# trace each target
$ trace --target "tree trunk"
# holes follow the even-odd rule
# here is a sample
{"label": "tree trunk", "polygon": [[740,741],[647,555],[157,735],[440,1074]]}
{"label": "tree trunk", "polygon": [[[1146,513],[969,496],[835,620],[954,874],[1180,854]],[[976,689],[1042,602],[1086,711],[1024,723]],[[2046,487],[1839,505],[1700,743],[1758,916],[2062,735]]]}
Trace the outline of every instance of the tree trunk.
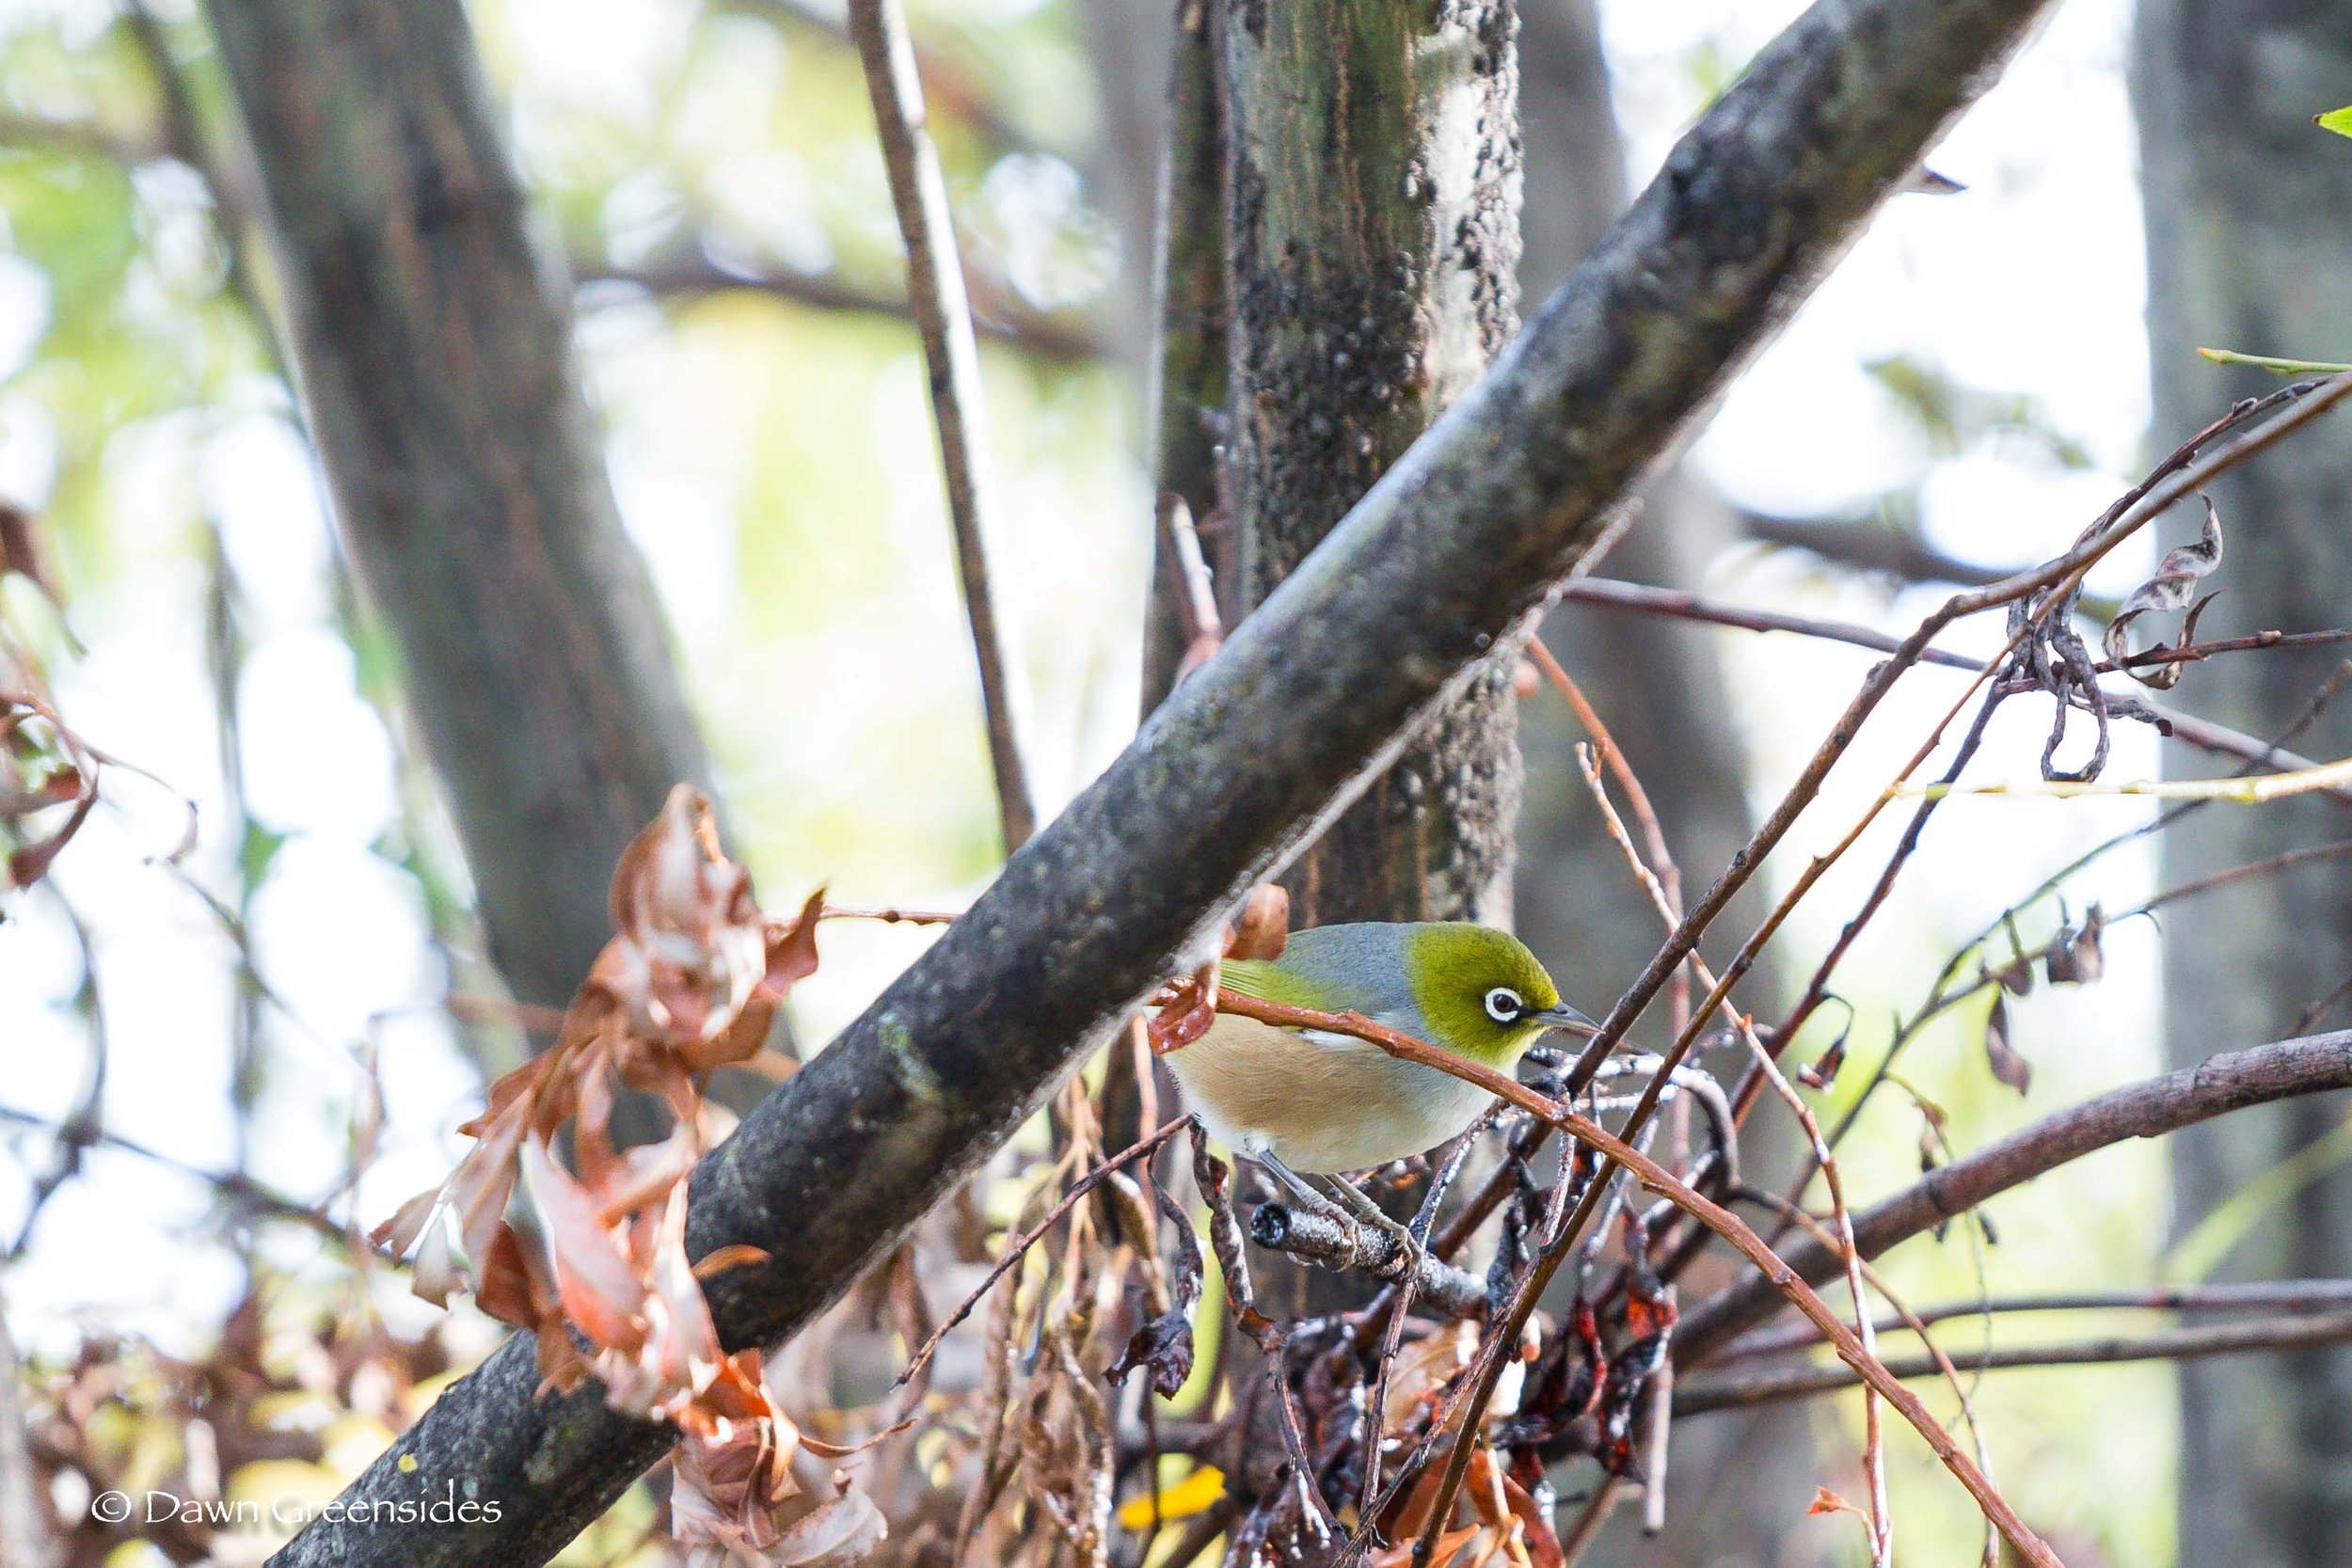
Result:
{"label": "tree trunk", "polygon": [[[1376,0],[1247,0],[1226,17],[1229,135],[1227,230],[1238,589],[1245,608],[1261,603],[1446,406],[1475,382],[1517,325],[1519,179],[1514,0],[1430,8]],[[1512,830],[1521,788],[1509,668],[1492,660],[1459,698],[1438,712],[1385,774],[1286,873],[1295,924],[1462,918],[1508,922]]]}
{"label": "tree trunk", "polygon": [[[2201,363],[2198,345],[2340,360],[2352,351],[2352,277],[2342,265],[2344,215],[2352,210],[2352,146],[2312,126],[2312,116],[2352,99],[2352,5],[2313,0],[2145,0],[2135,59],[2150,260],[2154,447],[2163,451],[2240,398],[2277,388],[2276,378]],[[2352,1353],[2311,1351],[2193,1363],[2182,1368],[2181,1563],[2186,1568],[2335,1568],[2352,1557]],[[2323,866],[2230,886],[2165,932],[2169,1037],[2175,1061],[2194,1061],[2210,1041],[2276,1038],[2352,971],[2352,882]],[[2341,624],[2352,588],[2343,521],[2352,453],[2340,433],[2288,444],[2229,474],[2210,492],[2228,534],[2228,557],[2212,585],[2226,590],[2199,626],[2201,638]],[[2342,1106],[2306,1100],[2232,1117],[2172,1139],[2175,1226],[2185,1231],[2248,1183],[2341,1122]],[[2221,1271],[2232,1278],[2352,1273],[2352,1173],[2338,1167],[2255,1222]],[[2200,812],[2165,835],[2167,882],[2344,832],[2340,810],[2318,800]],[[2318,652],[2197,665],[2181,687],[2182,705],[2265,738],[2290,726],[2338,656]],[[2352,716],[2340,702],[2295,746],[2323,758],[2352,751]],[[2185,774],[2208,765],[2175,747],[2167,766]]]}
{"label": "tree trunk", "polygon": [[405,684],[459,831],[495,959],[520,1001],[559,1006],[568,1000],[610,933],[606,891],[617,855],[681,778],[708,787],[708,764],[679,689],[649,578],[621,526],[571,353],[567,280],[528,234],[528,211],[457,0],[211,0],[213,26],[259,163],[278,257],[294,368],[346,548],[403,657]]}

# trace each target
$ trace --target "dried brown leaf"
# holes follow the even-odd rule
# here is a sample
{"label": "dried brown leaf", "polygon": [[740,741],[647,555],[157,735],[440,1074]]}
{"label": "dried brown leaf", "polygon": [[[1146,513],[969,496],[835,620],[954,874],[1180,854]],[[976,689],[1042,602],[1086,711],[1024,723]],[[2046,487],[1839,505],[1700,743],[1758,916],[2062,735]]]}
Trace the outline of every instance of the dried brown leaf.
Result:
{"label": "dried brown leaf", "polygon": [[788,1528],[765,1552],[761,1560],[783,1568],[852,1568],[871,1558],[888,1537],[887,1520],[865,1492],[852,1484]]}
{"label": "dried brown leaf", "polygon": [[2045,972],[2052,984],[2087,984],[2098,981],[2104,974],[2103,937],[2105,919],[2102,908],[2094,903],[2087,911],[2080,927],[2067,924],[2052,938],[2045,959]]}
{"label": "dried brown leaf", "polygon": [[1826,1486],[1817,1486],[1817,1495],[1807,1509],[1808,1515],[1820,1515],[1843,1513],[1851,1513],[1867,1520],[1868,1516],[1866,1512]]}
{"label": "dried brown leaf", "polygon": [[1205,1035],[1215,1022],[1218,966],[1214,962],[1175,985],[1168,1001],[1158,1008],[1147,1024],[1148,1040],[1153,1055],[1164,1055],[1192,1043]]}
{"label": "dried brown leaf", "polygon": [[2011,1046],[2006,995],[1997,991],[1986,1023],[1984,1048],[1989,1067],[1996,1080],[2023,1095],[2028,1091],[2031,1079],[2031,1067]]}
{"label": "dried brown leaf", "polygon": [[1269,961],[1279,958],[1286,946],[1289,928],[1290,900],[1286,890],[1278,884],[1270,883],[1254,888],[1244,904],[1239,919],[1229,932],[1224,957]]}
{"label": "dried brown leaf", "polygon": [[[2104,634],[2107,657],[2138,683],[2155,689],[2168,689],[2178,684],[2186,666],[2181,661],[2144,666],[2128,666],[2130,624],[2143,616],[2189,607],[2198,584],[2219,565],[2223,551],[2223,537],[2216,508],[2209,498],[2204,498],[2205,515],[2198,541],[2168,550],[2153,575],[2127,596]],[[2211,596],[2197,602],[2185,619],[2179,647],[2193,643],[2196,621]],[[2169,645],[2158,642],[2149,652],[2165,651]]]}

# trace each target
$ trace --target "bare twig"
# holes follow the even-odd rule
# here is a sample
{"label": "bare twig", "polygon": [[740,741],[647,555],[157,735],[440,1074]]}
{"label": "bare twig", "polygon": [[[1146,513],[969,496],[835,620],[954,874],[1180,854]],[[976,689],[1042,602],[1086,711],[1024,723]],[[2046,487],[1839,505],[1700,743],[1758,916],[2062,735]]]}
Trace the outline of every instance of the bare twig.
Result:
{"label": "bare twig", "polygon": [[209,1186],[234,1206],[262,1217],[290,1221],[335,1242],[348,1240],[347,1228],[319,1209],[289,1196],[240,1172],[217,1172],[192,1165],[134,1139],[101,1128],[83,1130],[58,1125],[15,1107],[0,1106],[0,1121],[38,1130],[57,1138],[114,1148],[166,1167]]}
{"label": "bare twig", "polygon": [[827,904],[820,909],[819,919],[866,919],[887,924],[948,925],[960,917],[961,911],[943,911],[897,907],[839,906]]}
{"label": "bare twig", "polygon": [[[1756,1037],[1752,1022],[1731,1006],[1725,992],[1694,952],[1690,963],[1718,1003],[1734,1033],[1749,1046],[1756,1068],[1802,1126],[1825,1181],[1831,1200],[1836,1244],[1845,1259],[1848,1288],[1854,1306],[1856,1337],[1866,1354],[1876,1356],[1875,1327],[1869,1314],[1864,1265],[1856,1248],[1841,1175],[1816,1117]],[[1877,1399],[1866,1390],[1864,1467],[1869,1493],[1869,1528],[1874,1568],[1886,1568],[1892,1558],[1893,1518],[1887,1492],[1883,1433]],[[1671,932],[1678,915],[1666,889],[1643,862],[1626,833],[1589,754],[1579,756],[1585,778],[1613,838],[1617,842]],[[1672,1417],[1670,1402],[1654,1416],[1661,1431]]]}
{"label": "bare twig", "polygon": [[[827,312],[872,315],[912,322],[914,310],[906,294],[867,287],[835,273],[804,273],[775,263],[752,271],[716,262],[697,245],[684,245],[628,267],[591,254],[572,257],[573,275],[581,284],[603,283],[640,288],[666,301],[689,300],[715,293],[752,294]],[[1074,365],[1104,362],[1113,353],[1099,324],[1073,310],[1038,311],[1010,297],[985,296],[973,304],[973,325],[977,335],[1009,344],[1039,359]]]}
{"label": "bare twig", "polygon": [[1624,1477],[1610,1475],[1603,1477],[1572,1527],[1561,1539],[1565,1568],[1574,1568],[1597,1541],[1619,1504],[1629,1482]]}
{"label": "bare twig", "polygon": [[1175,571],[1179,591],[1177,596],[1186,646],[1175,673],[1178,679],[1207,658],[1222,643],[1224,632],[1213,574],[1205,557],[1190,509],[1182,496],[1171,490],[1161,495],[1156,511],[1161,542]]}
{"label": "bare twig", "polygon": [[[1632,611],[1760,632],[1786,632],[1887,654],[1903,654],[1906,640],[1857,624],[1750,607],[1726,605],[1694,594],[1611,579],[1587,578],[1568,584],[1561,597]],[[2221,724],[2142,699],[2135,699],[2147,717],[2169,728],[2176,738],[2199,748],[2276,769],[2312,767],[2311,760],[2261,742]],[[2186,661],[2224,653],[2330,643],[2352,639],[2352,632],[2331,630],[2300,634],[2263,633],[2246,638],[2155,651],[2122,661],[2124,667]],[[1930,645],[1913,655],[1915,663],[1975,672],[1983,661],[1953,650]],[[2119,666],[2102,659],[2093,671],[2110,672]],[[2336,790],[2338,799],[2352,799],[2352,791]]]}
{"label": "bare twig", "polygon": [[908,254],[908,296],[924,346],[961,584],[980,673],[1003,837],[1008,855],[1026,842],[1037,827],[1036,808],[1025,760],[1022,711],[1008,635],[992,594],[988,549],[992,501],[977,343],[942,171],[928,129],[915,57],[900,0],[849,0],[849,24],[865,70],[898,223]]}
{"label": "bare twig", "polygon": [[944,1320],[910,1359],[892,1386],[904,1386],[920,1375],[948,1334],[975,1310],[1000,1278],[1011,1269],[1104,1179],[1136,1159],[1152,1153],[1191,1122],[1189,1117],[1180,1117],[1121,1151],[1095,1165],[1073,1182],[1055,1206],[1030,1228],[1007,1243],[993,1269],[959,1307]]}
{"label": "bare twig", "polygon": [[[1865,1257],[1875,1259],[1899,1243],[1967,1212],[1994,1196],[2097,1149],[2130,1138],[2154,1137],[2251,1105],[2352,1086],[2352,1031],[2338,1031],[2213,1056],[2194,1067],[2128,1085],[2070,1107],[1945,1166],[1854,1217],[1856,1242]],[[1677,1359],[1691,1367],[1776,1310],[1776,1292],[1759,1282],[1741,1282],[1685,1312],[1677,1337]],[[1788,1254],[1788,1266],[1808,1281],[1834,1277],[1841,1265],[1832,1250],[1807,1242]]]}
{"label": "bare twig", "polygon": [[[2352,1311],[2319,1314],[2301,1314],[2164,1330],[2138,1336],[2119,1336],[2064,1343],[1994,1347],[1969,1358],[1971,1369],[1990,1370],[2188,1359],[2217,1355],[2332,1345],[2352,1340]],[[1685,1374],[1677,1393],[1677,1414],[1691,1415],[1836,1392],[1857,1386],[1856,1378],[1844,1365],[1805,1365],[1729,1371],[1697,1371]],[[1942,1374],[1932,1357],[1912,1356],[1887,1360],[1884,1368],[1898,1378],[1919,1379]]]}
{"label": "bare twig", "polygon": [[[1401,1281],[1407,1275],[1406,1249],[1391,1234],[1277,1200],[1260,1204],[1249,1217],[1249,1238],[1262,1247],[1281,1252],[1295,1259],[1329,1270],[1359,1269],[1383,1280]],[[1415,1291],[1454,1317],[1484,1318],[1487,1308],[1486,1280],[1445,1262],[1428,1251],[1413,1279]]]}
{"label": "bare twig", "polygon": [[[2352,1279],[2318,1279],[2156,1287],[2145,1290],[2088,1291],[1958,1301],[1917,1309],[1908,1316],[1884,1316],[1877,1323],[1881,1333],[1897,1333],[1954,1319],[2048,1312],[2139,1310],[2201,1312],[2266,1310],[2275,1314],[2352,1310]],[[1749,1335],[1726,1346],[1707,1364],[1712,1368],[1732,1360],[1800,1350],[1820,1341],[1809,1324],[1799,1323]]]}

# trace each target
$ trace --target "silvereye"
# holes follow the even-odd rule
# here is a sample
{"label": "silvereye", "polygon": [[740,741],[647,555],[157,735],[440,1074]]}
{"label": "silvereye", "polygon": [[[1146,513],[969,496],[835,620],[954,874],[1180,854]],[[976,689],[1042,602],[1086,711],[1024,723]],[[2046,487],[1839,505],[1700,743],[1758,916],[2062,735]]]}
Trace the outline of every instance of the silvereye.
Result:
{"label": "silvereye", "polygon": [[[1295,1174],[1329,1174],[1377,1166],[1433,1148],[1466,1130],[1491,1101],[1486,1091],[1432,1068],[1393,1057],[1373,1043],[1322,1031],[1288,1029],[1221,1012],[1204,1036],[1164,1058],[1211,1136],[1296,1185]],[[1581,1014],[1562,1005],[1553,980],[1525,945],[1506,932],[1469,922],[1337,925],[1295,931],[1277,960],[1227,959],[1221,967],[1221,986],[1265,1001],[1331,1012],[1352,1011],[1508,1075],[1529,1047],[1549,1028],[1591,1024]]]}

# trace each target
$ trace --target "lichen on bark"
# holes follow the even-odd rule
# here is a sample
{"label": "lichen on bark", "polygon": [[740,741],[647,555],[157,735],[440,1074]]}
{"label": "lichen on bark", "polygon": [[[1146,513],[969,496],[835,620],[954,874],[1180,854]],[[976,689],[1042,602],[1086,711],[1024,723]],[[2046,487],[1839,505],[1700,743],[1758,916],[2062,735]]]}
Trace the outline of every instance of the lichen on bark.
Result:
{"label": "lichen on bark", "polygon": [[[1379,477],[1480,374],[1516,328],[1520,168],[1517,118],[1516,9],[1510,0],[1406,8],[1374,0],[1238,5],[1228,31],[1228,274],[1232,309],[1232,482],[1242,603],[1254,608],[1284,579]],[[1297,923],[1438,918],[1507,920],[1512,823],[1518,805],[1520,768],[1507,671],[1498,662],[1429,722],[1395,763],[1286,875]]]}

